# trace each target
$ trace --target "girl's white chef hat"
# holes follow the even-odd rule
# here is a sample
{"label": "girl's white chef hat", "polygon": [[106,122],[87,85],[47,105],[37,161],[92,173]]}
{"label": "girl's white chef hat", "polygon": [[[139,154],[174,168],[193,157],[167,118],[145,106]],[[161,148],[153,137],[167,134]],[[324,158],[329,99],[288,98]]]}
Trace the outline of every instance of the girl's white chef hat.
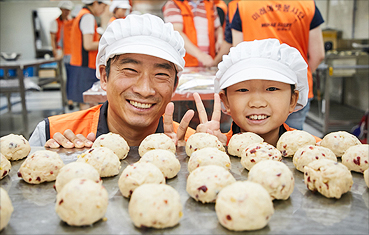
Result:
{"label": "girl's white chef hat", "polygon": [[117,55],[129,53],[135,53],[148,55],[160,58],[171,62],[176,66],[177,72],[181,72],[184,68],[185,62],[183,57],[185,56],[184,42],[179,32],[174,31],[172,23],[166,23],[159,17],[149,14],[144,14],[142,15],[129,15],[124,19],[116,19],[109,25],[99,41],[99,46],[96,61],[96,74],[97,78],[100,78],[99,67],[101,65],[106,65],[107,61]]}
{"label": "girl's white chef hat", "polygon": [[271,80],[296,85],[295,89],[299,91],[299,98],[295,110],[296,111],[303,108],[307,104],[308,94],[307,64],[298,50],[285,44],[280,44],[279,39],[263,39],[265,40],[246,41],[242,42],[235,47],[232,47],[228,55],[224,55],[222,61],[218,66],[218,71],[214,83],[214,90],[218,93],[223,89],[235,84],[243,81],[256,79]]}

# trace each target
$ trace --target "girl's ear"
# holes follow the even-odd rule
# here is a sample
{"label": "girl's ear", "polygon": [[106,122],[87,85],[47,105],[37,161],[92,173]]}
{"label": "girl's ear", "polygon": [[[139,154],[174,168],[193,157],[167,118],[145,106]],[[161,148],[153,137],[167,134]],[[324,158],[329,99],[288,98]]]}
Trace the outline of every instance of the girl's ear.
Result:
{"label": "girl's ear", "polygon": [[289,111],[289,113],[292,113],[294,110],[297,104],[297,103],[299,96],[299,92],[298,90],[294,90],[294,92],[291,96],[290,106]]}
{"label": "girl's ear", "polygon": [[229,104],[227,96],[224,90],[221,90],[219,93],[220,99],[221,97],[222,105],[222,109],[223,113],[228,114],[226,115],[231,115],[230,107]]}

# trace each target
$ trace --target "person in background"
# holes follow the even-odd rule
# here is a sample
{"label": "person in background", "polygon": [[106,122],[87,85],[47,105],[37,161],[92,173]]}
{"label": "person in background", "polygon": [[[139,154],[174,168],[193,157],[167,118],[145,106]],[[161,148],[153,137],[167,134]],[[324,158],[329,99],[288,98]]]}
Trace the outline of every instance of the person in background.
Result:
{"label": "person in background", "polygon": [[61,15],[53,21],[51,23],[50,28],[50,32],[51,44],[54,58],[59,59],[63,58],[64,63],[66,72],[67,83],[66,90],[69,110],[74,109],[73,102],[70,98],[70,88],[67,87],[70,83],[70,64],[71,50],[70,35],[71,27],[73,20],[70,16],[71,11],[74,5],[71,1],[61,1],[58,5],[61,11]]}
{"label": "person in background", "polygon": [[130,12],[131,6],[128,0],[113,0],[109,8],[109,10],[113,15],[110,20],[109,19],[108,25],[113,21],[116,19],[122,18],[123,20]]}
{"label": "person in background", "polygon": [[30,146],[42,146],[56,148],[62,147],[67,148],[77,148],[90,147],[97,136],[111,132],[119,134],[125,139],[130,146],[138,146],[145,137],[154,133],[165,133],[176,143],[180,144],[195,131],[187,126],[194,115],[194,111],[189,109],[179,124],[173,121],[174,104],[170,102],[178,84],[178,77],[183,70],[185,63],[184,58],[185,52],[183,39],[178,32],[174,30],[172,24],[163,22],[159,17],[148,14],[143,15],[129,15],[125,19],[113,21],[107,28],[100,40],[98,54],[95,62],[97,68],[96,75],[101,81],[101,88],[107,92],[107,101],[103,104],[81,111],[49,117],[38,124],[29,140]]}
{"label": "person in background", "polygon": [[73,22],[71,33],[72,49],[71,62],[70,60],[71,67],[72,83],[70,87],[74,90],[71,91],[71,99],[75,102],[79,103],[80,109],[86,109],[90,107],[90,105],[84,103],[82,93],[92,87],[93,83],[99,80],[95,76],[96,70],[96,64],[95,64],[98,47],[100,36],[97,31],[97,23],[95,19],[103,13],[106,7],[111,2],[108,0],[103,1],[85,0],[81,0],[85,5],[76,17]]}
{"label": "person in background", "polygon": [[185,43],[186,54],[185,59],[186,63],[186,67],[211,67],[213,64],[213,60],[223,41],[223,31],[216,8],[213,1],[205,0],[168,0],[163,7],[164,21],[172,23],[174,27],[174,29],[178,31],[184,39]]}
{"label": "person in background", "polygon": [[[214,87],[215,91],[214,100],[214,109],[212,120],[208,121],[206,114],[204,116],[204,107],[198,106],[201,123],[196,130],[198,132],[206,132],[216,135],[224,145],[228,143],[233,134],[247,132],[252,132],[261,136],[265,142],[276,146],[278,139],[284,132],[294,130],[288,126],[285,122],[289,114],[303,108],[306,105],[308,97],[307,64],[297,49],[286,44],[280,44],[279,40],[275,39],[265,39],[261,40],[247,41],[239,43],[236,47],[232,47],[229,54],[224,56],[222,61],[218,66],[219,69],[214,80]],[[233,120],[230,132],[224,134],[220,132],[220,119],[221,107],[220,98],[224,106],[224,112],[231,116]],[[201,102],[199,95],[195,94],[195,99],[197,103]],[[317,142],[322,140],[315,136]]]}
{"label": "person in background", "polygon": [[324,22],[319,10],[313,0],[305,1],[239,1],[237,9],[233,18],[231,27],[232,29],[233,47],[243,41],[249,41],[270,38],[277,38],[281,43],[285,43],[298,49],[308,65],[309,100],[305,108],[290,115],[286,123],[292,127],[302,130],[308,112],[310,107],[310,102],[313,97],[313,78],[312,74],[323,60],[325,55],[324,48],[324,44],[320,25]]}
{"label": "person in background", "polygon": [[227,5],[224,1],[220,0],[214,0],[214,3],[217,9],[217,10],[222,27],[224,32],[226,24],[226,17],[228,9]]}

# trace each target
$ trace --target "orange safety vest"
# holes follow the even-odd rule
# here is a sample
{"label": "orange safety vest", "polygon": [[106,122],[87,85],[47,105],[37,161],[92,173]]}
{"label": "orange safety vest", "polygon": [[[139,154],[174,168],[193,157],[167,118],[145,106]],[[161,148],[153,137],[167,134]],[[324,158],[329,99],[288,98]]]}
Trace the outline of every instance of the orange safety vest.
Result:
{"label": "orange safety vest", "polygon": [[112,16],[108,22],[108,25],[113,22],[113,21],[117,19],[117,18],[113,16],[113,18]]}
{"label": "orange safety vest", "polygon": [[[224,134],[227,136],[227,146],[229,142],[234,133],[233,132],[231,127],[231,130],[228,132]],[[295,129],[290,127],[285,123],[283,123],[283,127],[287,130],[285,131],[293,131],[297,129]],[[315,138],[316,142],[317,143],[321,141],[322,139],[318,137],[314,136],[313,137]]]}
{"label": "orange safety vest", "polygon": [[[70,64],[74,66],[88,67],[92,69],[96,69],[96,64],[97,50],[90,51],[86,51],[83,46],[83,36],[79,26],[82,17],[86,14],[91,14],[91,13],[87,8],[83,8],[76,17],[73,22],[71,33],[72,51]],[[95,20],[95,32],[93,36],[93,41],[99,41],[99,35],[97,32],[97,24]]]}
{"label": "orange safety vest", "polygon": [[71,39],[71,35],[72,27],[74,19],[72,19],[64,22],[64,32],[63,46],[64,54],[67,55],[71,55],[72,53]]}
{"label": "orange safety vest", "polygon": [[[310,25],[315,13],[315,4],[313,0],[307,1],[240,1],[238,4],[239,13],[241,18],[243,37],[244,41],[250,41],[271,38],[277,38],[281,43],[285,43],[299,50],[307,64],[308,61],[308,50]],[[313,98],[313,83],[312,74],[309,67],[308,68],[309,98]]]}
{"label": "orange safety vest", "polygon": [[[215,6],[216,6],[222,9],[224,13],[224,17],[226,17],[228,9],[227,5],[224,1],[220,0],[214,0],[214,2]],[[223,31],[225,30],[226,22],[225,18],[222,26],[223,27]]]}
{"label": "orange safety vest", "polygon": [[[65,130],[70,129],[75,134],[81,134],[85,136],[92,132],[96,134],[98,126],[99,121],[101,104],[86,110],[77,111],[75,112],[48,117],[48,121],[49,127],[48,129],[49,137],[52,138],[56,132],[64,133]],[[185,137],[186,142],[191,135],[196,132],[191,128],[187,128],[187,131]],[[179,128],[179,123],[173,122],[174,131],[177,132],[178,126]]]}
{"label": "orange safety vest", "polygon": [[233,19],[233,17],[237,9],[237,5],[240,0],[234,0],[228,3],[228,12],[229,22],[231,23]]}
{"label": "orange safety vest", "polygon": [[[192,43],[197,46],[197,35],[194,22],[194,16],[191,10],[191,6],[189,4],[187,0],[183,1],[177,0],[172,0],[179,8],[181,12],[183,19],[183,31],[187,36]],[[214,59],[215,55],[215,43],[214,12],[214,5],[212,1],[208,0],[204,1],[208,23],[209,39],[209,53]],[[185,60],[185,67],[198,67],[198,60],[193,56],[187,53],[184,58]]]}

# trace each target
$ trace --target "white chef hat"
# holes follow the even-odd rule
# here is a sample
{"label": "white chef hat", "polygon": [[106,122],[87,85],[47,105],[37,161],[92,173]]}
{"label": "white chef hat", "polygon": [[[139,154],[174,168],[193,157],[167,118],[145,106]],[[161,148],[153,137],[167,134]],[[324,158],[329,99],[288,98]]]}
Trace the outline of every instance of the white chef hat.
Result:
{"label": "white chef hat", "polygon": [[99,42],[99,46],[96,61],[96,74],[97,78],[100,78],[99,67],[101,65],[106,65],[107,61],[117,55],[132,53],[143,54],[153,56],[172,62],[177,67],[177,72],[181,72],[183,70],[185,63],[184,58],[185,52],[183,39],[179,33],[173,29],[173,25],[170,23],[166,23],[159,17],[149,14],[144,14],[142,15],[129,15],[124,19],[116,19],[106,29]]}
{"label": "white chef hat", "polygon": [[296,111],[302,108],[307,104],[308,94],[307,64],[298,50],[285,44],[280,44],[279,39],[263,39],[265,40],[246,41],[242,42],[235,47],[231,48],[229,54],[223,56],[223,61],[218,66],[218,71],[214,83],[214,90],[218,93],[223,89],[240,82],[248,80],[259,79],[276,81],[295,85],[295,89],[299,91],[299,98],[295,110]]}
{"label": "white chef hat", "polygon": [[99,2],[106,3],[104,4],[110,5],[111,1],[112,0],[82,0],[82,3],[86,4],[90,4],[96,1]]}
{"label": "white chef hat", "polygon": [[73,4],[71,1],[60,1],[58,5],[59,8],[62,9],[72,10],[74,5]]}
{"label": "white chef hat", "polygon": [[113,13],[116,8],[128,9],[132,8],[131,7],[128,0],[113,0],[109,8],[109,11]]}

